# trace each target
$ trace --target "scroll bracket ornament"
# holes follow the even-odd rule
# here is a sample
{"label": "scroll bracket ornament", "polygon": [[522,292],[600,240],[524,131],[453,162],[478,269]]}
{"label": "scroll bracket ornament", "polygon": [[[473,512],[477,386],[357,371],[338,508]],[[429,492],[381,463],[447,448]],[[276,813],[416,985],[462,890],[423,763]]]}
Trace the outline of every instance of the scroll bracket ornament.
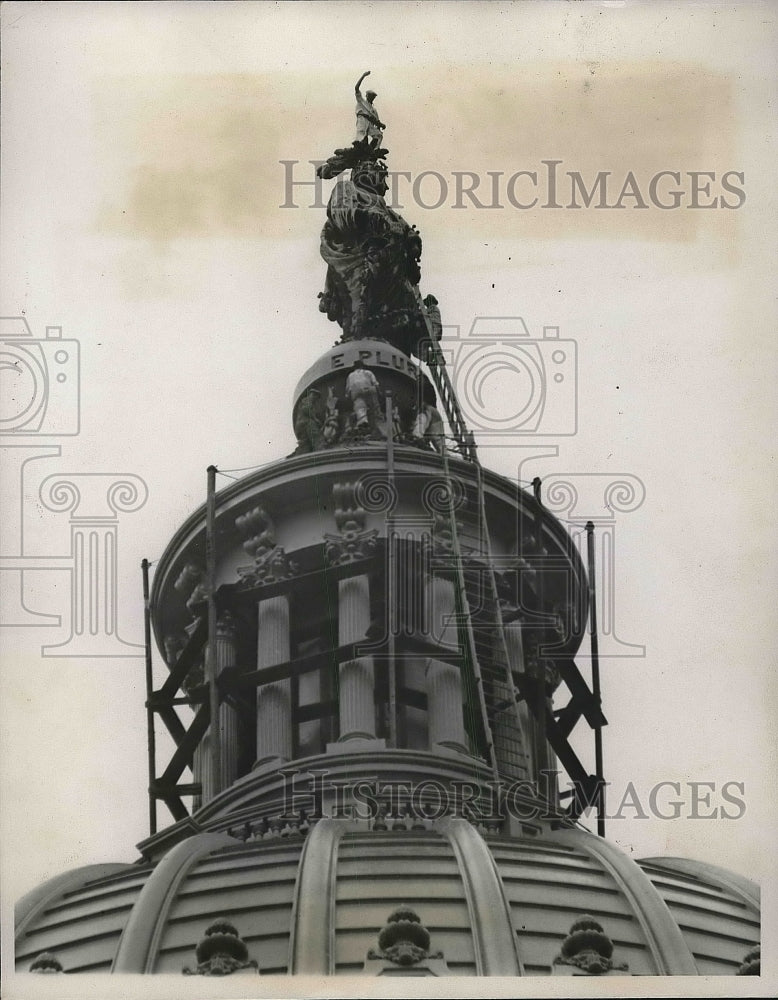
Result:
{"label": "scroll bracket ornament", "polygon": [[252,565],[236,568],[243,587],[250,588],[265,586],[293,578],[299,571],[298,565],[286,553],[283,546],[278,544],[274,524],[269,514],[262,507],[258,506],[236,519],[236,527],[245,535],[249,536],[243,544],[243,548],[253,559]]}
{"label": "scroll bracket ornament", "polygon": [[373,555],[377,548],[378,529],[366,529],[366,512],[356,499],[356,484],[347,482],[333,484],[334,517],[339,534],[328,533],[324,535],[325,547],[325,559],[329,565],[345,565],[363,560]]}

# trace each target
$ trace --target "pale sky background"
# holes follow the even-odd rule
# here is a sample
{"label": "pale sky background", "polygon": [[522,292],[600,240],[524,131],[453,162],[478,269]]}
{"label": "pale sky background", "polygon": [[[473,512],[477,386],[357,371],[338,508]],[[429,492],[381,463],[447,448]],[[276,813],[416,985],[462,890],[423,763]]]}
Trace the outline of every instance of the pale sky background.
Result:
{"label": "pale sky background", "polygon": [[[577,473],[633,474],[645,483],[646,502],[617,521],[616,622],[622,640],[646,645],[646,657],[603,661],[605,764],[616,802],[631,780],[642,799],[657,781],[744,782],[746,810],[742,819],[612,820],[607,835],[634,856],[679,855],[714,862],[766,883],[774,877],[775,747],[775,310],[776,7],[772,4],[589,3],[3,4],[2,315],[25,315],[37,337],[53,324],[81,342],[82,430],[75,438],[45,438],[63,451],[30,467],[24,519],[29,554],[67,554],[68,518],[36,505],[39,481],[56,472],[128,472],[144,478],[150,497],[141,511],[121,516],[119,532],[119,622],[125,640],[142,642],[141,558],[157,559],[184,518],[204,500],[206,466],[243,469],[292,451],[291,394],[298,377],[340,333],[316,308],[326,269],[317,252],[323,209],[283,209],[283,160],[321,160],[353,137],[353,82],[369,67],[393,170],[478,171],[539,170],[552,157],[591,180],[598,170],[612,170],[617,190],[629,169],[646,182],[658,170],[744,171],[746,202],[740,210],[454,210],[451,197],[435,211],[404,201],[403,214],[424,236],[421,292],[435,291],[446,323],[468,328],[477,315],[522,316],[535,337],[549,324],[579,343],[579,432],[556,441],[560,453],[525,466],[522,478]],[[132,861],[147,828],[143,658],[84,661],[41,657],[40,646],[68,637],[67,575],[44,571],[28,576],[27,605],[64,618],[62,628],[2,629],[3,914],[20,894],[64,869],[100,860]],[[482,449],[483,464],[514,478],[524,455],[518,448]],[[4,502],[14,504],[20,487],[4,475]],[[583,515],[605,513],[594,493]]]}

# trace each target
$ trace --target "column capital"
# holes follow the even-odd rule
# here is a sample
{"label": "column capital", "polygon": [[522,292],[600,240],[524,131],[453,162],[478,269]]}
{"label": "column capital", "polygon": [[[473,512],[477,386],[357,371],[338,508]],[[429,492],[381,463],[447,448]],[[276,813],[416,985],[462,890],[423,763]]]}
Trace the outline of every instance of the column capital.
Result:
{"label": "column capital", "polygon": [[72,522],[84,519],[88,521],[116,521],[120,513],[133,512],[143,507],[148,498],[148,487],[142,478],[134,474],[94,473],[52,474],[42,482],[39,492],[41,501],[48,510],[55,512],[69,511]]}
{"label": "column capital", "polygon": [[237,623],[230,611],[226,610],[220,613],[217,622],[217,638],[228,639],[235,639],[237,632]]}

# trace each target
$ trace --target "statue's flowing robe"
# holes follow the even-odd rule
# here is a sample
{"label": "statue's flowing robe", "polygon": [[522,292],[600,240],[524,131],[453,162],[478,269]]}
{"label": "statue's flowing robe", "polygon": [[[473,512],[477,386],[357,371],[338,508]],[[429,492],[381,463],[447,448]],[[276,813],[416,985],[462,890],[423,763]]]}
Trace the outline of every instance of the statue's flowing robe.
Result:
{"label": "statue's flowing robe", "polygon": [[321,238],[321,254],[328,268],[321,309],[342,326],[345,340],[369,336],[383,337],[408,354],[413,349],[423,324],[418,302],[419,257],[421,253],[421,241],[418,233],[397,213],[387,206],[382,196],[348,180],[341,180],[332,193]]}

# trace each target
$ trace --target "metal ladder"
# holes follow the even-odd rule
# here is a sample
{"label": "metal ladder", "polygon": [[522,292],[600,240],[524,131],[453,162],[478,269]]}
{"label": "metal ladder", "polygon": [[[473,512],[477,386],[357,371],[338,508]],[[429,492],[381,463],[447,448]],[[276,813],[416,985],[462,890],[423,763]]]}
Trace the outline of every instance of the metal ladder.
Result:
{"label": "metal ladder", "polygon": [[[449,495],[449,514],[451,521],[460,618],[459,626],[462,643],[467,655],[479,706],[488,759],[496,778],[512,780],[528,776],[527,734],[520,712],[521,698],[513,679],[493,565],[488,527],[485,515],[482,470],[475,461],[476,484],[474,488],[459,480],[466,503],[459,513],[454,506],[454,493],[448,456],[444,453],[443,464]],[[464,523],[457,524],[457,512]],[[464,545],[465,540],[476,544]]]}
{"label": "metal ladder", "polygon": [[[470,667],[472,684],[479,708],[487,758],[496,779],[528,777],[527,739],[519,708],[521,697],[514,684],[496,584],[484,498],[483,475],[472,433],[468,430],[448,373],[445,357],[436,338],[420,294],[416,288],[417,302],[427,328],[426,361],[460,456],[471,463],[476,477],[475,494],[464,478],[457,479],[466,499],[460,514],[468,523],[458,524],[448,451],[443,447],[442,461],[448,499],[448,510],[454,553],[460,640]],[[465,539],[470,550],[467,555],[462,551]]]}
{"label": "metal ladder", "polygon": [[[485,513],[482,471],[476,458],[471,459],[476,475],[476,488],[468,487],[463,479],[458,479],[466,501],[462,516],[468,517],[468,525],[459,525],[448,453],[444,447],[442,461],[447,490],[447,500],[456,584],[458,630],[470,677],[465,679],[465,690],[470,687],[479,709],[487,760],[496,779],[505,778],[510,780],[528,776],[526,737],[519,707],[520,697],[514,684],[502,619]],[[470,544],[468,554],[462,550],[465,538]]]}
{"label": "metal ladder", "polygon": [[449,376],[444,355],[437,340],[418,287],[415,287],[415,294],[420,313],[424,320],[429,337],[421,342],[418,349],[427,348],[423,352],[426,356],[420,360],[425,361],[430,372],[438,397],[442,403],[457,449],[462,457],[470,461],[477,462],[477,452],[474,437],[467,427]]}
{"label": "metal ladder", "polygon": [[529,776],[529,761],[526,744],[531,735],[526,732],[519,706],[522,698],[515,684],[497,586],[485,505],[482,467],[475,462],[478,520],[481,533],[482,549],[476,562],[477,568],[464,570],[468,594],[473,590],[473,597],[480,600],[480,607],[469,597],[471,613],[468,620],[474,633],[478,658],[484,683],[488,722],[492,734],[501,775],[511,780]]}

